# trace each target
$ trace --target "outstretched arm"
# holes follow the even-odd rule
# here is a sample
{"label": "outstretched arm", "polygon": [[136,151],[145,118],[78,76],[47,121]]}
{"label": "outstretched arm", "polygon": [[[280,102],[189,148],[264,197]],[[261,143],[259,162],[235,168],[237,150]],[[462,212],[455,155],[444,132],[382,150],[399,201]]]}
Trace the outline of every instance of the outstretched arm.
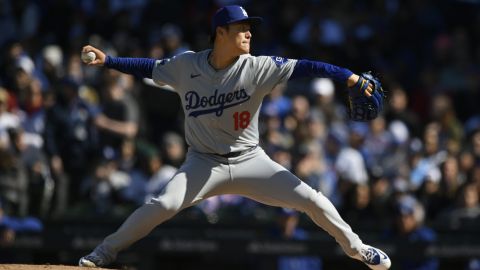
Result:
{"label": "outstretched arm", "polygon": [[143,78],[152,78],[152,74],[155,64],[156,60],[147,58],[130,58],[114,57],[106,55],[104,52],[92,46],[88,45],[82,48],[82,53],[90,52],[94,52],[97,58],[91,62],[87,63],[87,65],[96,66],[105,66],[109,68],[115,69],[121,72]]}
{"label": "outstretched arm", "polygon": [[[330,78],[338,82],[346,83],[348,87],[353,87],[358,82],[359,76],[348,69],[322,62],[317,61],[303,60],[298,60],[294,68],[294,70],[290,78],[291,79],[306,77],[323,77]],[[371,96],[373,89],[373,85],[369,84],[365,92],[365,96]]]}
{"label": "outstretched arm", "polygon": [[130,121],[119,121],[108,117],[103,114],[99,114],[95,119],[95,122],[96,126],[102,129],[107,130],[116,134],[122,135],[124,137],[129,138],[133,138],[137,135],[138,131],[138,125],[136,122]]}

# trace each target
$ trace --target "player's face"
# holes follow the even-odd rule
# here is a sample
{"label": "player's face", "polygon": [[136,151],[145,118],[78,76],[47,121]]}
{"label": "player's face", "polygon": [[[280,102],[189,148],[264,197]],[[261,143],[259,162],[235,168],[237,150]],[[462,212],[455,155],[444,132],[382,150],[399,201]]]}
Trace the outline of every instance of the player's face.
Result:
{"label": "player's face", "polygon": [[250,31],[251,28],[249,23],[243,22],[239,22],[241,23],[236,23],[229,25],[227,32],[228,39],[232,46],[235,51],[240,54],[245,54],[250,52],[250,43],[252,35]]}

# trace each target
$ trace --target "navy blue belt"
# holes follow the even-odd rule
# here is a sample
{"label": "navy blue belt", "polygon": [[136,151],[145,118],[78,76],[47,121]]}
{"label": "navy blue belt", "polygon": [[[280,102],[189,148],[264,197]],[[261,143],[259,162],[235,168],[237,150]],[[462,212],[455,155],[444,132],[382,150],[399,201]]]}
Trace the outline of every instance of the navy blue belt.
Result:
{"label": "navy blue belt", "polygon": [[226,158],[230,158],[237,157],[252,151],[257,148],[258,145],[253,146],[245,150],[239,151],[231,152],[224,154],[215,154],[217,155]]}

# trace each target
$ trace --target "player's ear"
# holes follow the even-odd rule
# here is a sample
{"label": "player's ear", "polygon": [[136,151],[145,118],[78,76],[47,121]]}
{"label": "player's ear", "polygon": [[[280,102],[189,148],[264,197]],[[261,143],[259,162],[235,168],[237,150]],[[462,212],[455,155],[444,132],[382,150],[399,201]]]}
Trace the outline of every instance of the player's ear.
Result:
{"label": "player's ear", "polygon": [[216,28],[216,36],[221,37],[225,36],[227,33],[227,31],[228,27],[226,27],[220,26]]}
{"label": "player's ear", "polygon": [[222,35],[222,28],[221,27],[217,27],[215,33],[216,31],[216,37],[221,37]]}

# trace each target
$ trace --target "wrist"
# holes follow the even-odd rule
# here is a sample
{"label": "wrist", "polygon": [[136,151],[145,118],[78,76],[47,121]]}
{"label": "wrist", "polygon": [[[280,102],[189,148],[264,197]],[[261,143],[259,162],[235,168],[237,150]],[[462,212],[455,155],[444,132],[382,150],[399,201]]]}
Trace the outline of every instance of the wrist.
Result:
{"label": "wrist", "polygon": [[110,55],[106,55],[104,65],[106,67],[111,67],[112,61],[112,57]]}

